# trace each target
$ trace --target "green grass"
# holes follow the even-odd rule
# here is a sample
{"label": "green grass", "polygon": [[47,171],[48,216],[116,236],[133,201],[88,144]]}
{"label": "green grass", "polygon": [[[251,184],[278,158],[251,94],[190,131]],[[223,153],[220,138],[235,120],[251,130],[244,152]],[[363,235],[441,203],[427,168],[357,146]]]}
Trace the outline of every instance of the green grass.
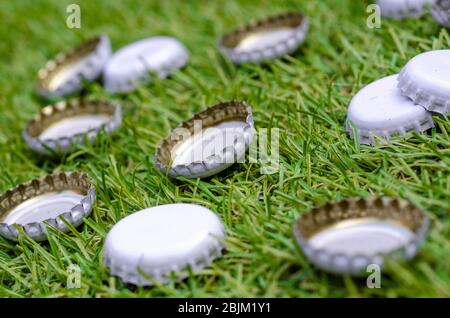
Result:
{"label": "green grass", "polygon": [[[91,216],[77,230],[67,234],[51,233],[49,242],[37,243],[27,240],[16,243],[0,238],[0,295],[16,297],[253,297],[387,297],[450,296],[450,122],[448,118],[434,117],[438,126],[428,134],[412,136],[408,141],[394,137],[389,144],[375,147],[360,146],[347,137],[344,127],[348,102],[359,88],[381,77],[398,72],[411,57],[423,51],[450,47],[449,31],[441,28],[429,16],[401,22],[384,19],[380,30],[366,28],[366,1],[263,1],[258,4],[253,1],[150,1],[80,1],[82,12],[82,28],[78,30],[65,28],[66,6],[74,1],[20,1],[0,1],[0,60],[0,190],[6,190],[20,182],[58,170],[86,170],[95,180],[99,198]],[[189,65],[166,80],[155,81],[133,93],[115,98],[122,101],[124,112],[124,125],[112,140],[104,135],[96,145],[80,146],[77,151],[58,160],[38,157],[28,149],[21,137],[22,126],[46,103],[36,97],[34,87],[37,70],[56,53],[101,32],[109,34],[115,49],[140,38],[163,34],[175,36],[185,43],[191,54]],[[418,256],[411,263],[391,263],[382,277],[382,289],[368,289],[363,279],[329,275],[314,268],[297,247],[291,233],[291,224],[298,215],[314,205],[342,198],[369,195],[403,196],[426,210],[431,220],[431,230]],[[109,274],[102,264],[102,249],[105,235],[118,220],[142,208],[174,202],[198,203],[212,209],[225,224],[228,235],[225,255],[199,274],[180,282],[146,289],[129,286]],[[219,100],[243,99],[253,106],[256,127],[280,127],[280,170],[278,174],[260,175],[258,164],[235,165],[217,176],[203,180],[171,180],[161,174],[152,163],[155,145],[178,123]],[[307,44],[292,56],[263,65],[233,66],[222,58],[215,46],[220,35],[249,19],[288,9],[300,9],[310,17],[311,27]],[[82,272],[82,287],[71,291],[65,287],[68,264],[79,264]],[[88,87],[88,95],[109,98],[98,83]]]}

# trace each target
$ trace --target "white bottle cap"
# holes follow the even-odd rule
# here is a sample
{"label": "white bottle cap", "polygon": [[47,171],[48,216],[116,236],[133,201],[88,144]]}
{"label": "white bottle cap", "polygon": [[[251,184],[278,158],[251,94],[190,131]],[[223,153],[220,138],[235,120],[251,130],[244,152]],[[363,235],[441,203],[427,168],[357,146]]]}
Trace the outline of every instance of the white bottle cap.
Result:
{"label": "white bottle cap", "polygon": [[294,234],[297,241],[307,258],[320,269],[337,274],[349,274],[355,276],[360,276],[366,274],[367,265],[375,264],[382,267],[386,259],[394,257],[407,260],[412,259],[416,254],[427,233],[429,222],[428,218],[422,210],[405,200],[396,198],[376,197],[372,198],[360,198],[346,199],[314,208],[307,213],[302,213],[294,225]]}
{"label": "white bottle cap", "polygon": [[103,80],[105,88],[110,92],[120,92],[122,93],[131,91],[135,89],[141,84],[149,81],[149,72],[155,72],[161,78],[165,78],[172,72],[186,65],[188,60],[188,52],[182,43],[173,37],[163,36],[157,36],[132,43],[122,48],[113,55],[106,66],[104,73]]}
{"label": "white bottle cap", "polygon": [[237,64],[249,62],[256,63],[271,60],[293,52],[305,41],[309,26],[307,17],[302,12],[288,12],[280,14],[271,15],[261,19],[253,21],[226,34],[219,42],[219,49],[227,55],[233,62]]}
{"label": "white bottle cap", "polygon": [[425,6],[433,4],[435,0],[377,0],[377,3],[380,7],[382,16],[397,19],[404,19],[410,17],[414,17],[418,16],[424,12]]}
{"label": "white bottle cap", "polygon": [[75,149],[71,146],[78,143],[85,144],[86,142],[85,135],[89,141],[94,141],[102,129],[110,135],[120,127],[122,119],[120,104],[114,102],[103,100],[94,100],[72,99],[74,100],[62,101],[45,107],[31,120],[27,124],[23,131],[23,138],[31,148],[38,153],[46,155],[58,155],[69,152]]}
{"label": "white bottle cap", "polygon": [[170,279],[170,274],[174,272],[178,279],[186,278],[190,266],[194,272],[203,268],[220,255],[223,247],[220,241],[225,235],[224,227],[219,219],[213,212],[206,208],[195,204],[169,204],[146,209],[132,214],[119,221],[108,233],[105,241],[104,254],[104,263],[110,270],[112,275],[118,276],[125,282],[141,286],[153,285],[152,279],[159,283],[165,283]]}
{"label": "white bottle cap", "polygon": [[254,134],[254,122],[251,107],[241,101],[229,101],[216,104],[196,114],[190,119],[182,123],[176,128],[164,139],[160,143],[157,148],[154,160],[156,165],[162,173],[167,173],[172,177],[182,176],[188,178],[204,178],[217,174],[234,164],[242,161],[253,140]]}
{"label": "white bottle cap", "polygon": [[66,223],[68,223],[75,227],[81,224],[85,218],[90,214],[95,200],[95,189],[89,176],[86,173],[76,172],[63,172],[50,174],[46,176],[28,181],[10,189],[0,196],[0,235],[11,240],[17,241],[22,235],[22,231],[31,238],[37,241],[42,241],[47,239],[47,229],[48,225],[59,231],[66,232],[70,230]]}
{"label": "white bottle cap", "polygon": [[48,99],[69,95],[82,89],[82,81],[92,81],[97,79],[101,74],[106,63],[110,57],[111,53],[111,47],[109,37],[103,34],[88,41],[64,53],[60,53],[52,60],[48,61],[44,67],[38,72],[37,88],[38,94]]}
{"label": "white bottle cap", "polygon": [[348,110],[347,125],[347,129],[351,137],[355,138],[352,126],[356,129],[359,142],[363,144],[375,144],[375,136],[387,138],[394,134],[404,134],[411,131],[422,132],[435,126],[431,114],[422,107],[413,103],[410,99],[402,95],[397,86],[397,79],[398,75],[392,75],[376,81],[368,85],[359,91],[352,99]]}
{"label": "white bottle cap", "polygon": [[450,114],[450,50],[436,50],[419,54],[408,62],[400,73],[398,85],[404,95],[410,97],[415,103],[424,107],[429,111],[444,114]]}

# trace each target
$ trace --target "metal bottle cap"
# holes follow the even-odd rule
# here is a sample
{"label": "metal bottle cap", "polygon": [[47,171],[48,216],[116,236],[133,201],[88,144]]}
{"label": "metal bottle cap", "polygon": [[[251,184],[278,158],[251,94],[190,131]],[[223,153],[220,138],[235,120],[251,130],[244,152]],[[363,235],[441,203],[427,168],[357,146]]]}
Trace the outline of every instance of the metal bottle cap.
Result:
{"label": "metal bottle cap", "polygon": [[149,72],[155,72],[160,78],[164,78],[174,71],[181,68],[187,64],[188,60],[188,52],[184,45],[176,38],[165,36],[159,36],[141,40],[130,44],[122,48],[114,54],[106,66],[104,73],[103,80],[105,88],[110,92],[128,92],[137,88],[141,83],[145,83],[149,81]]}
{"label": "metal bottle cap", "polygon": [[435,20],[443,26],[450,28],[450,0],[436,0],[436,1],[431,10],[431,13]]}
{"label": "metal bottle cap", "polygon": [[376,141],[375,136],[387,139],[392,135],[397,134],[403,135],[410,131],[422,132],[435,126],[431,114],[422,107],[413,103],[410,99],[402,95],[397,86],[397,79],[398,75],[392,75],[376,81],[368,85],[359,91],[352,99],[349,107],[346,126],[347,130],[352,138],[356,138],[352,125],[356,130],[358,139],[361,144],[375,145]]}
{"label": "metal bottle cap", "polygon": [[104,251],[104,263],[110,270],[111,274],[119,277],[125,282],[143,286],[153,285],[153,280],[159,283],[167,283],[171,273],[175,272],[176,278],[181,279],[187,277],[189,266],[195,272],[209,265],[212,260],[220,256],[223,247],[220,240],[225,237],[225,230],[220,220],[213,212],[206,208],[195,204],[169,204],[146,209],[132,214],[119,221],[109,232],[105,240]]}
{"label": "metal bottle cap", "polygon": [[422,106],[429,111],[444,114],[450,114],[450,50],[436,50],[423,53],[416,56],[408,62],[402,70],[398,79],[398,85],[403,94],[413,100],[413,102]]}
{"label": "metal bottle cap", "polygon": [[47,240],[46,230],[46,226],[49,225],[63,232],[68,232],[69,230],[63,218],[75,227],[81,224],[84,218],[90,214],[95,200],[95,189],[90,180],[87,174],[79,172],[62,172],[48,175],[38,179],[34,179],[19,185],[5,192],[0,198],[0,235],[11,240],[17,240],[21,233],[17,228],[21,228],[25,234],[37,241]]}
{"label": "metal bottle cap", "polygon": [[58,54],[53,60],[48,61],[44,67],[38,72],[37,89],[39,95],[48,99],[55,97],[66,96],[82,89],[82,80],[92,81],[98,78],[101,74],[105,65],[111,54],[111,47],[109,39],[107,35],[100,35],[100,36],[89,40],[82,44],[67,52]]}
{"label": "metal bottle cap", "polygon": [[410,17],[415,17],[421,15],[425,10],[426,5],[430,5],[436,0],[377,0],[377,3],[380,7],[382,16],[397,19],[404,19]]}
{"label": "metal bottle cap", "polygon": [[356,276],[364,274],[368,265],[375,264],[382,267],[386,258],[393,257],[408,260],[415,256],[421,244],[425,238],[429,222],[427,216],[418,208],[406,200],[395,198],[378,197],[380,198],[362,198],[348,199],[318,207],[314,207],[309,213],[303,213],[294,224],[294,234],[303,252],[314,265],[321,269],[332,273],[341,274],[347,273]]}
{"label": "metal bottle cap", "polygon": [[44,107],[32,120],[28,122],[23,132],[23,138],[32,149],[38,153],[47,155],[64,153],[70,150],[72,145],[76,143],[85,143],[85,134],[91,142],[96,138],[100,131],[104,129],[107,133],[111,133],[118,129],[121,123],[122,118],[120,105],[114,102],[99,100],[72,100],[68,101],[64,101]]}
{"label": "metal bottle cap", "polygon": [[243,158],[253,139],[254,131],[254,123],[251,109],[246,103],[238,101],[229,101],[217,104],[195,115],[190,119],[182,123],[176,128],[172,130],[168,137],[161,141],[157,148],[154,160],[156,165],[163,173],[167,173],[172,177],[203,178],[219,173]]}
{"label": "metal bottle cap", "polygon": [[276,58],[293,52],[305,41],[308,30],[308,18],[299,12],[289,12],[282,14],[269,16],[260,20],[254,21],[225,35],[219,42],[219,47],[234,63],[259,62]]}

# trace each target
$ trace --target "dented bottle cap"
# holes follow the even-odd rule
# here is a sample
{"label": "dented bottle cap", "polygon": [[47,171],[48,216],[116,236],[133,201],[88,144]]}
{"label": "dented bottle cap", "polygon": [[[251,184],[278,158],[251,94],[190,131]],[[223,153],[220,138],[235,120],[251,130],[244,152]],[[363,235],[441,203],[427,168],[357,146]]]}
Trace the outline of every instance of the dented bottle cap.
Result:
{"label": "dented bottle cap", "polygon": [[38,94],[48,99],[70,95],[82,89],[82,81],[92,81],[98,78],[101,74],[105,65],[111,54],[111,47],[109,39],[107,35],[102,35],[86,42],[67,52],[58,54],[53,60],[48,61],[44,67],[38,72],[37,88]]}
{"label": "dented bottle cap", "polygon": [[408,62],[402,70],[398,79],[398,85],[403,94],[413,100],[414,103],[422,106],[429,111],[444,114],[450,114],[450,50],[436,50],[423,53],[416,56]]}
{"label": "dented bottle cap", "polygon": [[413,131],[422,132],[435,126],[431,114],[422,107],[413,103],[410,99],[402,95],[397,86],[397,79],[398,75],[392,75],[376,81],[368,85],[359,91],[352,99],[349,106],[346,126],[347,130],[352,138],[356,138],[355,132],[360,143],[365,144],[373,145],[377,142],[375,136],[387,139],[394,134],[404,135],[405,133]]}
{"label": "dented bottle cap", "polygon": [[238,101],[230,101],[217,104],[195,115],[190,119],[182,123],[169,134],[157,147],[155,158],[155,164],[163,173],[167,173],[172,177],[202,178],[214,175],[224,170],[236,162],[240,162],[252,142],[254,133],[254,123],[251,109],[246,103]]}
{"label": "dented bottle cap", "polygon": [[308,20],[306,16],[299,12],[290,12],[271,16],[258,20],[252,22],[225,35],[219,42],[219,48],[235,63],[256,62],[260,62],[276,58],[293,52],[305,41],[308,30]]}
{"label": "dented bottle cap", "polygon": [[75,227],[81,224],[84,218],[90,214],[95,200],[95,189],[90,180],[87,174],[79,172],[62,172],[48,175],[38,179],[33,179],[7,191],[0,198],[0,235],[11,240],[17,240],[22,231],[34,240],[38,241],[47,240],[46,227],[49,225],[63,232],[68,232],[69,229],[63,219]]}
{"label": "dented bottle cap", "polygon": [[219,241],[225,237],[225,230],[220,220],[213,212],[206,208],[195,204],[169,204],[146,209],[132,214],[119,221],[109,232],[105,240],[104,253],[104,263],[110,270],[111,274],[119,277],[125,282],[141,286],[152,285],[156,282],[163,284],[168,282],[173,273],[177,279],[182,279],[188,276],[189,266],[195,272],[209,265],[212,260],[220,256],[224,245]]}
{"label": "dented bottle cap", "polygon": [[120,105],[114,102],[98,100],[72,100],[68,101],[64,101],[44,107],[32,120],[28,122],[23,132],[23,136],[28,145],[36,152],[47,155],[64,153],[70,150],[72,145],[76,143],[85,143],[85,134],[91,141],[95,139],[101,130],[111,133],[118,129],[121,123],[122,118]]}
{"label": "dented bottle cap", "polygon": [[117,92],[121,93],[133,91],[141,84],[150,81],[149,72],[155,72],[160,78],[164,78],[174,71],[183,67],[188,63],[188,52],[184,45],[176,38],[165,36],[158,36],[141,40],[130,44],[117,51],[112,57],[105,68],[103,79],[104,86],[109,92],[113,93]]}
{"label": "dented bottle cap", "polygon": [[435,0],[377,0],[377,3],[380,7],[382,16],[397,19],[404,19],[410,17],[414,17],[418,16],[424,12],[427,5],[431,5]]}
{"label": "dented bottle cap", "polygon": [[429,221],[423,211],[406,200],[395,198],[377,197],[379,198],[361,198],[347,199],[334,203],[329,203],[323,206],[315,207],[310,211],[302,214],[294,224],[294,234],[303,252],[312,263],[322,270],[337,274],[348,274],[356,276],[360,276],[366,273],[367,266],[374,264],[382,267],[386,259],[390,257],[408,260],[415,256],[426,235]]}

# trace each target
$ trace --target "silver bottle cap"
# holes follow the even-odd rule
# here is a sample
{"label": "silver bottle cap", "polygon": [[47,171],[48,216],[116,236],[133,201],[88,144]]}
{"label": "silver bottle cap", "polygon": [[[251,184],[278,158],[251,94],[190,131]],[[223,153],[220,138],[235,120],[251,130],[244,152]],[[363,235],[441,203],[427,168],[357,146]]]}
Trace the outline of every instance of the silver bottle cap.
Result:
{"label": "silver bottle cap", "polygon": [[146,83],[150,80],[149,72],[154,72],[161,78],[165,78],[171,73],[187,65],[189,53],[183,44],[175,38],[166,36],[158,36],[150,38],[144,39],[130,44],[122,48],[113,55],[106,66],[103,77],[103,82],[105,87],[109,92],[113,93],[117,92],[122,93],[133,91],[141,84]]}
{"label": "silver bottle cap", "polygon": [[223,52],[235,63],[255,62],[255,63],[273,59],[293,52],[305,41],[308,30],[308,18],[299,12],[289,12],[281,14],[269,16],[260,20],[254,21],[225,35],[219,42],[219,49]]}
{"label": "silver bottle cap", "polygon": [[450,0],[436,0],[436,1],[431,10],[431,13],[435,20],[443,26],[450,28]]}
{"label": "silver bottle cap", "polygon": [[402,70],[398,79],[398,86],[404,95],[410,98],[416,104],[420,105],[429,111],[446,115],[450,113],[450,49],[445,50],[436,50],[423,53],[416,56],[408,62]]}
{"label": "silver bottle cap", "polygon": [[58,54],[53,60],[48,61],[44,67],[38,72],[37,89],[38,94],[45,98],[50,99],[56,97],[66,96],[81,90],[82,88],[82,81],[92,81],[98,78],[101,74],[111,54],[111,47],[109,39],[107,35],[101,35],[101,36],[91,39],[84,43],[67,52]]}
{"label": "silver bottle cap", "polygon": [[251,109],[246,103],[238,101],[229,101],[217,104],[195,115],[190,119],[182,123],[176,128],[172,130],[168,137],[161,141],[157,148],[154,160],[156,165],[163,173],[167,173],[172,177],[202,178],[217,174],[243,158],[253,139],[254,131],[254,123]]}
{"label": "silver bottle cap", "polygon": [[411,17],[416,17],[424,13],[427,6],[431,6],[435,0],[377,0],[377,5],[381,8],[381,16],[396,19],[403,19]]}
{"label": "silver bottle cap", "polygon": [[67,232],[70,230],[62,219],[76,227],[82,223],[84,218],[90,214],[95,200],[95,189],[90,180],[88,174],[77,172],[62,172],[48,175],[42,178],[34,179],[19,185],[5,192],[0,198],[0,235],[11,240],[17,240],[22,231],[34,240],[38,241],[47,240],[46,230],[48,225],[63,232]]}
{"label": "silver bottle cap", "polygon": [[65,153],[72,149],[72,145],[76,143],[85,143],[85,134],[91,142],[95,139],[101,130],[111,133],[118,129],[121,123],[122,118],[120,105],[114,102],[99,100],[79,100],[74,100],[64,101],[44,107],[32,120],[28,122],[23,132],[23,137],[27,144],[35,151],[41,154],[49,155]]}
{"label": "silver bottle cap", "polygon": [[369,265],[374,264],[382,267],[386,259],[390,257],[395,257],[406,260],[412,259],[416,254],[426,235],[429,221],[426,215],[418,208],[406,200],[395,198],[377,197],[379,198],[361,198],[347,199],[334,203],[329,203],[323,206],[315,207],[310,211],[302,214],[294,224],[294,234],[303,252],[310,261],[320,269],[337,274],[363,275]]}
{"label": "silver bottle cap", "polygon": [[119,221],[107,234],[104,247],[104,263],[110,270],[111,274],[120,277],[124,282],[142,286],[152,285],[156,282],[162,284],[167,283],[170,279],[171,275],[175,274],[177,280],[188,277],[188,267],[192,269],[194,273],[209,265],[211,261],[220,256],[223,248],[222,241],[225,236],[225,230],[220,220],[213,212],[206,208],[195,204],[169,204],[155,207],[136,212]]}
{"label": "silver bottle cap", "polygon": [[403,135],[409,132],[422,132],[435,126],[431,114],[422,107],[413,103],[410,99],[402,95],[400,90],[397,86],[397,81],[398,75],[391,75],[373,82],[362,89],[354,96],[349,105],[346,128],[352,138],[357,138],[361,144],[366,144],[373,145],[377,143],[377,137],[380,142],[384,142],[394,134]]}

